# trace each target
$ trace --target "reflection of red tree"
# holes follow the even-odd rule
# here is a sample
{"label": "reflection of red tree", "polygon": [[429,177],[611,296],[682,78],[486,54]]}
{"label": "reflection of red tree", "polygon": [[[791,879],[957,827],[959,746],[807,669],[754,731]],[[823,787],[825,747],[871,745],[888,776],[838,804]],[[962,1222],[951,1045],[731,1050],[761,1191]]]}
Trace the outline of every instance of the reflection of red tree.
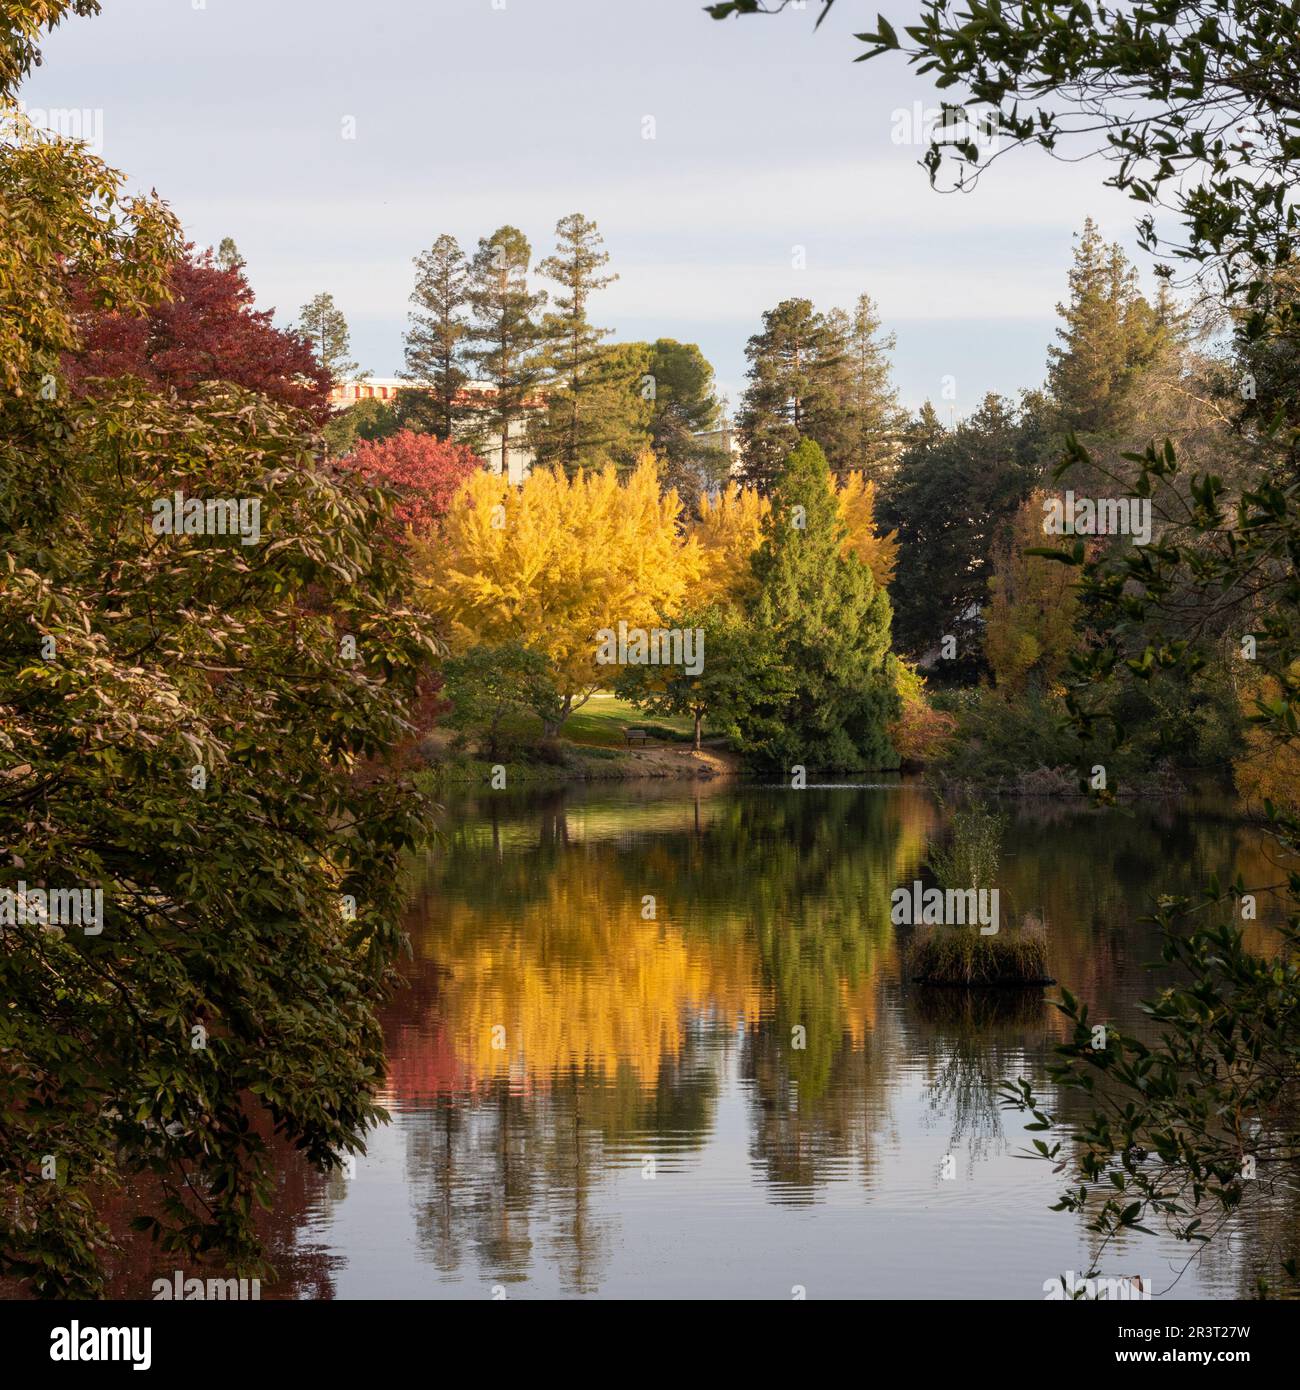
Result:
{"label": "reflection of red tree", "polygon": [[[267,1263],[275,1269],[275,1280],[262,1279],[259,1296],[264,1300],[285,1299],[323,1300],[334,1297],[333,1271],[341,1261],[319,1245],[305,1243],[302,1234],[312,1213],[322,1210],[329,1179],[309,1167],[292,1144],[272,1134],[269,1121],[262,1115],[253,1126],[268,1145],[268,1162],[274,1175],[272,1210],[254,1212]],[[145,1175],[103,1195],[96,1207],[122,1251],[110,1261],[111,1276],[108,1287],[109,1298],[152,1298],[153,1280],[172,1277],[178,1267],[187,1278],[233,1278],[233,1272],[220,1265],[197,1266],[179,1255],[161,1252],[148,1236],[130,1231],[129,1223],[136,1214],[158,1210],[159,1188],[156,1180]]]}
{"label": "reflection of red tree", "polygon": [[[447,973],[443,968],[424,959],[408,963],[406,985],[399,989],[381,1012],[388,1060],[388,1078],[377,1099],[390,1111],[416,1110],[435,1098],[453,1096],[472,1101],[499,1088],[499,1078],[475,1076],[458,1051],[441,1015],[441,985]],[[514,1094],[530,1094],[532,1089],[525,1079],[509,1088]]]}
{"label": "reflection of red tree", "polygon": [[456,1053],[440,1021],[425,1024],[406,1023],[388,1031],[388,1079],[381,1095],[381,1102],[393,1110],[412,1109],[440,1095],[463,1093],[472,1090],[471,1079]]}

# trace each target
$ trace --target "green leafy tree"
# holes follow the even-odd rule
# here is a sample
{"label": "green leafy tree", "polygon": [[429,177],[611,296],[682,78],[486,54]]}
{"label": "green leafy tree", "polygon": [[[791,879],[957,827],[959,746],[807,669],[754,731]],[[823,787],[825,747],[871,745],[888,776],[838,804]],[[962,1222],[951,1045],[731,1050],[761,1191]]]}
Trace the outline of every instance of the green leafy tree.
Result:
{"label": "green leafy tree", "polygon": [[344,410],[335,413],[321,431],[332,456],[339,457],[349,453],[360,439],[373,441],[387,438],[401,430],[403,425],[393,405],[375,398],[363,398]]}
{"label": "green leafy tree", "polygon": [[347,321],[329,293],[320,293],[302,307],[298,327],[300,333],[311,345],[317,358],[335,383],[343,382],[356,376],[359,370],[358,365],[350,359],[350,336]]}
{"label": "green leafy tree", "polygon": [[764,634],[784,675],[788,694],[779,701],[757,702],[741,724],[745,742],[757,760],[787,768],[797,763],[816,768],[865,769],[897,766],[885,727],[899,712],[890,645],[891,608],[888,595],[874,584],[870,571],[852,551],[844,553],[845,530],[829,485],[829,469],[820,446],[805,440],[791,453],[772,493],[772,510],[764,524],[765,538],[751,561],[759,587],[749,614],[754,629]]}
{"label": "green leafy tree", "polygon": [[[351,768],[410,734],[410,709],[437,644],[406,604],[409,578],[400,559],[373,542],[385,517],[382,495],[317,468],[300,414],[227,383],[203,384],[184,399],[150,392],[140,381],[105,382],[91,397],[68,392],[59,363],[77,347],[76,286],[130,313],[160,297],[182,245],[175,221],[155,199],[123,198],[120,177],[80,147],[32,134],[20,119],[1,142],[0,364],[0,698],[0,1030],[0,1272],[41,1295],[102,1293],[109,1235],[96,1211],[104,1189],[122,1185],[136,1218],[175,1258],[256,1272],[260,1254],[251,1212],[272,1195],[264,1135],[274,1129],[323,1171],[336,1167],[376,1119],[385,1061],[375,1007],[388,990],[400,937],[400,859],[426,831],[429,807],[394,781],[355,786]],[[240,535],[159,531],[160,507],[180,490],[187,499],[235,499],[250,523]],[[42,920],[32,893],[65,888],[103,893],[97,929]],[[47,5],[6,10],[0,45],[8,73],[30,60],[36,25],[69,7]]]}
{"label": "green leafy tree", "polygon": [[653,715],[691,717],[694,724],[693,742],[696,750],[700,749],[705,718],[718,733],[737,735],[756,692],[755,634],[741,614],[726,606],[714,605],[699,613],[689,613],[664,619],[663,626],[702,633],[700,669],[695,675],[684,666],[629,665],[622,668],[614,684],[615,693]]}
{"label": "green leafy tree", "polygon": [[477,734],[481,753],[494,761],[505,748],[511,723],[531,713],[548,725],[558,720],[561,702],[556,690],[551,666],[545,656],[519,643],[513,642],[495,646],[474,645],[459,657],[448,659],[443,666],[445,696],[452,702],[452,709],[443,722],[452,728]]}
{"label": "green leafy tree", "polygon": [[723,449],[697,437],[718,427],[721,410],[716,394],[713,368],[696,344],[683,344],[671,339],[659,339],[650,345],[649,376],[653,383],[653,401],[649,429],[651,446],[662,467],[664,487],[675,487],[688,508],[700,493],[723,483],[732,460]]}
{"label": "green leafy tree", "polygon": [[415,259],[416,279],[410,302],[414,305],[405,339],[405,375],[425,394],[432,432],[442,439],[451,439],[464,415],[463,388],[468,378],[461,364],[470,327],[464,311],[468,303],[469,270],[465,257],[455,238],[445,233]]}

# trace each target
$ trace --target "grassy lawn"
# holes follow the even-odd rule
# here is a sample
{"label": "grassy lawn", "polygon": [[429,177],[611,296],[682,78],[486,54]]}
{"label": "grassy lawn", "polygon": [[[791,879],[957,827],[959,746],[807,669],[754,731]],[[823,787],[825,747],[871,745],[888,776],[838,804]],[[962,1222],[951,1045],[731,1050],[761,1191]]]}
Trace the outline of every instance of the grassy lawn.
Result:
{"label": "grassy lawn", "polygon": [[622,748],[626,746],[624,732],[628,727],[644,729],[653,742],[690,741],[693,736],[693,720],[683,717],[653,717],[642,714],[631,704],[603,692],[598,692],[566,721],[562,736],[573,742],[586,745]]}

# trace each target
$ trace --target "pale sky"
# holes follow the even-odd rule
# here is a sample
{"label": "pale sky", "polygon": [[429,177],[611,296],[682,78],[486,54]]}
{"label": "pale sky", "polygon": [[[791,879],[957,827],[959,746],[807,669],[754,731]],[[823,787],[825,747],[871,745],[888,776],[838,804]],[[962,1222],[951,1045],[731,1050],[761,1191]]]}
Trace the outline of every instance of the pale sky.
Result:
{"label": "pale sky", "polygon": [[815,34],[816,3],[772,17],[713,22],[697,0],[321,0],[107,0],[101,17],[67,20],[45,46],[46,61],[21,90],[29,107],[102,111],[103,156],[140,187],[159,190],[200,245],[235,237],[260,304],[288,324],[314,293],[330,290],[352,326],[353,357],[375,375],[398,373],[414,255],[448,231],[468,250],[504,221],[522,228],[539,258],[550,251],[555,220],[577,210],[597,220],[620,280],[593,301],[592,318],[624,340],[669,337],[700,343],[734,407],[744,383],[744,346],[765,308],[796,294],[827,310],[869,291],[896,337],[895,378],[910,408],[954,377],[959,417],[987,392],[1041,384],[1073,235],[1090,212],[1108,237],[1125,243],[1151,285],[1149,258],[1134,251],[1135,204],[1101,185],[1106,168],[1096,160],[1066,166],[1030,150],[1009,153],[971,194],[939,195],[917,164],[925,145],[898,141],[914,102],[937,107],[936,94],[894,57],[859,65],[853,32],[872,28],[878,7],[900,28],[918,10],[914,0],[842,0]]}

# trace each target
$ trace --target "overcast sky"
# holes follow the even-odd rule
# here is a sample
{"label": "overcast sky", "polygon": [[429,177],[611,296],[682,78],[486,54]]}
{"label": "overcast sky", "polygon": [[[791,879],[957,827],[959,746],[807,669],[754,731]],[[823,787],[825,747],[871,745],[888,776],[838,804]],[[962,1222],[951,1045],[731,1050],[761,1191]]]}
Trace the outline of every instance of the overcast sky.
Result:
{"label": "overcast sky", "polygon": [[[261,305],[287,324],[316,291],[330,290],[351,324],[355,358],[379,376],[399,371],[413,256],[445,230],[467,249],[504,221],[524,229],[538,259],[550,251],[555,220],[577,210],[598,221],[620,279],[593,303],[593,318],[626,339],[670,337],[701,344],[734,406],[744,382],[744,345],[766,307],[798,294],[827,309],[869,291],[897,339],[896,382],[913,408],[953,376],[959,416],[989,391],[1040,384],[1075,233],[1088,213],[1132,251],[1136,205],[1102,186],[1103,164],[1060,164],[1031,151],[1012,152],[970,194],[938,195],[917,163],[924,146],[899,142],[902,112],[938,104],[932,91],[892,57],[858,65],[854,31],[873,27],[877,6],[899,25],[915,12],[914,0],[842,0],[815,34],[816,1],[774,17],[713,22],[697,0],[141,0],[106,0],[101,17],[67,20],[45,46],[46,61],[21,91],[29,106],[102,109],[105,159],[169,200],[197,243],[236,238]],[[1151,262],[1137,254],[1147,284]]]}

